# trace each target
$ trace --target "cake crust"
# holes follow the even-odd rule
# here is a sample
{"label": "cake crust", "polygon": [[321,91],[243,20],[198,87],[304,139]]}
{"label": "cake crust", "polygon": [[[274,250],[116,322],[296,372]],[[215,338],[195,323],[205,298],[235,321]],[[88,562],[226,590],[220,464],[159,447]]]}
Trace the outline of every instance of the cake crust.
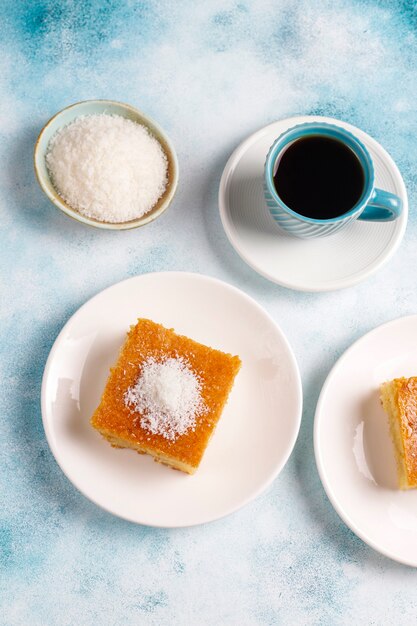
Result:
{"label": "cake crust", "polygon": [[[117,361],[111,371],[99,405],[91,419],[91,424],[115,447],[132,448],[138,452],[152,455],[156,461],[164,463],[182,471],[192,474],[197,468],[220,417],[241,364],[240,358],[211,348],[146,319],[139,319],[136,325],[132,326],[122,347]],[[201,382],[201,396],[207,410],[197,418],[196,427],[172,441],[159,434],[154,434],[143,428],[140,423],[140,414],[127,405],[124,400],[126,391],[135,383],[141,371],[141,366],[150,356],[156,359],[175,357],[185,357]]]}
{"label": "cake crust", "polygon": [[397,462],[399,488],[404,489],[417,488],[417,377],[405,378],[403,377],[381,384],[381,399],[383,407],[389,418],[391,435],[394,444]]}

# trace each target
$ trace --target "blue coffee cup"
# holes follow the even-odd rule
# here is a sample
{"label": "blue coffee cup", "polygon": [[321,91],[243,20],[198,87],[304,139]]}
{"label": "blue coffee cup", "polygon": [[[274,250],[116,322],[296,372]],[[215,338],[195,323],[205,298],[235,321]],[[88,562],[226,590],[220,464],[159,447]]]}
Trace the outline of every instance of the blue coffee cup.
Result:
{"label": "blue coffee cup", "polygon": [[[300,238],[313,238],[325,236],[335,233],[357,219],[376,222],[385,222],[395,220],[402,212],[402,202],[399,197],[389,192],[376,188],[374,184],[375,180],[374,166],[369,152],[362,142],[350,132],[339,126],[323,122],[312,122],[298,125],[289,129],[279,136],[270,148],[265,164],[264,189],[266,204],[271,215],[279,227],[291,235]],[[359,199],[351,209],[341,215],[328,219],[316,219],[299,214],[287,206],[279,196],[274,185],[274,178],[281,156],[289,145],[298,140],[312,136],[318,136],[334,139],[339,141],[352,150],[358,159],[363,172],[364,183],[362,193]]]}

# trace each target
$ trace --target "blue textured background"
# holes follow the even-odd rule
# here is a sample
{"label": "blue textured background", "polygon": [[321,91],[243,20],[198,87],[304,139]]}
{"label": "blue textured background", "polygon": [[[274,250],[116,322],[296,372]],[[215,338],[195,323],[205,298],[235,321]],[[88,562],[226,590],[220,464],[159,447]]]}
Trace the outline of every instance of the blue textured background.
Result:
{"label": "blue textured background", "polygon": [[[347,529],[334,512],[321,487],[313,459],[312,428],[315,403],[328,370],[349,344],[374,326],[397,316],[416,312],[416,173],[417,150],[416,9],[413,0],[341,0],[322,2],[275,0],[182,2],[52,1],[29,2],[6,0],[0,7],[0,174],[1,238],[0,445],[1,449],[0,582],[6,625],[153,624],[157,625],[358,624],[408,624],[415,621],[417,572],[376,554]],[[243,510],[219,522],[191,529],[167,531],[136,526],[109,516],[82,497],[63,476],[47,447],[41,422],[39,401],[42,370],[52,344],[63,323],[90,296],[116,281],[145,271],[189,268],[236,284],[262,303],[284,329],[295,350],[303,376],[305,407],[301,432],[292,457],[271,489]],[[397,161],[409,191],[411,215],[404,243],[390,264],[366,282],[354,288],[330,294],[299,294],[268,283],[241,262],[222,232],[217,206],[218,181],[228,155],[244,137],[271,121],[296,114],[321,114],[339,117],[364,129],[381,142]],[[181,170],[179,191],[170,210],[154,223],[138,231],[115,233],[89,229],[68,219],[47,202],[35,182],[32,167],[33,144],[41,127],[53,113],[74,101],[97,97],[127,101],[154,117],[171,136],[177,148]]]}

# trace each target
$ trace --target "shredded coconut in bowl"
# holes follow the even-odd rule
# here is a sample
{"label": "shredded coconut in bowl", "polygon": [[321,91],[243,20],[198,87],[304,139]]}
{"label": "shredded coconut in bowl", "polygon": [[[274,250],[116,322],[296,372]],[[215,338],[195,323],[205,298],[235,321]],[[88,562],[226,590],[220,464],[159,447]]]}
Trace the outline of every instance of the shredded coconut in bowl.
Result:
{"label": "shredded coconut in bowl", "polygon": [[86,217],[105,222],[116,223],[125,222],[142,217],[153,208],[166,189],[168,163],[167,158],[159,142],[149,132],[146,127],[118,115],[98,114],[78,117],[72,122],[58,131],[51,139],[46,156],[46,163],[53,183],[56,190],[66,203]]}
{"label": "shredded coconut in bowl", "polygon": [[196,418],[206,412],[207,408],[201,396],[201,382],[191,368],[187,360],[183,357],[170,357],[159,361],[150,356],[142,365],[140,375],[135,385],[130,387],[125,394],[125,404],[137,412],[141,413],[140,422],[141,427],[153,434],[159,434],[169,440],[173,441],[190,430],[194,430],[196,425]]}

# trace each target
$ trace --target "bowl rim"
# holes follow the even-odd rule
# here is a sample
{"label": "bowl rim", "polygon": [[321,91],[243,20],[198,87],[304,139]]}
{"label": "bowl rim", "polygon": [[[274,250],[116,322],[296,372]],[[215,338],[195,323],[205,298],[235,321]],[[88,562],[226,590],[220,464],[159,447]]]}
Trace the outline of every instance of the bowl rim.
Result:
{"label": "bowl rim", "polygon": [[[169,137],[159,124],[139,109],[123,102],[106,99],[89,99],[76,102],[65,107],[57,112],[45,123],[40,132],[35,143],[33,155],[33,163],[36,178],[40,187],[52,204],[74,220],[95,228],[111,230],[129,230],[143,226],[153,221],[166,210],[173,200],[178,185],[179,171],[178,159],[172,142]],[[162,144],[162,148],[167,157],[172,169],[172,180],[166,191],[166,197],[158,208],[154,211],[153,209],[141,217],[125,222],[102,222],[85,216],[74,209],[61,198],[56,190],[54,195],[44,182],[43,176],[38,169],[37,160],[46,158],[39,156],[40,144],[46,131],[55,120],[68,110],[93,103],[111,105],[128,110],[141,119],[141,123],[148,128],[156,139]]]}

